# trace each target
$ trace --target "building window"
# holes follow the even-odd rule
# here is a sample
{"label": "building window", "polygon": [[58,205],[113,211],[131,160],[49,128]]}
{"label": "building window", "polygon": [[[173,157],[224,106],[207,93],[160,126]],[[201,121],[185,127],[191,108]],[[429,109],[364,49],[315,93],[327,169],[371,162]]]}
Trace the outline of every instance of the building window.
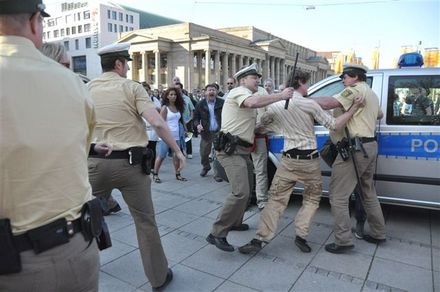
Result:
{"label": "building window", "polygon": [[128,31],[128,26],[125,26],[125,31]]}
{"label": "building window", "polygon": [[111,11],[109,10],[107,10],[107,13],[108,19],[111,19]]}
{"label": "building window", "polygon": [[69,51],[70,47],[69,46],[69,41],[64,41],[64,46],[67,51]]}
{"label": "building window", "polygon": [[132,27],[130,27],[130,31],[133,31],[135,29]]}
{"label": "building window", "polygon": [[72,68],[75,73],[79,73],[85,75],[86,77],[87,73],[87,69],[86,56],[75,56],[77,57],[72,57]]}
{"label": "building window", "polygon": [[47,26],[50,27],[55,26],[56,22],[55,24],[55,19],[51,19],[47,20]]}
{"label": "building window", "polygon": [[116,11],[112,11],[112,19],[116,20],[117,18],[117,12]]}
{"label": "building window", "polygon": [[66,36],[65,35],[65,30],[63,27],[60,31],[61,38],[62,37]]}
{"label": "building window", "polygon": [[121,12],[119,12],[119,21],[123,21],[123,13]]}
{"label": "building window", "polygon": [[55,30],[53,31],[54,37],[55,38],[59,37],[59,30]]}
{"label": "building window", "polygon": [[76,28],[74,25],[72,28],[71,26],[71,31],[72,35],[75,34],[76,34]]}
{"label": "building window", "polygon": [[123,25],[120,25],[119,28],[119,32],[123,32],[124,30],[123,29]]}
{"label": "building window", "polygon": [[84,11],[83,14],[83,19],[90,19],[90,11],[88,10],[86,11]]}
{"label": "building window", "polygon": [[66,24],[72,22],[72,16],[73,15],[69,14],[65,16],[65,20]]}
{"label": "building window", "polygon": [[126,15],[126,20],[127,24],[129,20],[129,17],[127,13]]}
{"label": "building window", "polygon": [[113,30],[113,25],[110,23],[108,23],[108,32],[112,32]]}
{"label": "building window", "polygon": [[78,50],[79,50],[79,40],[77,39],[75,39],[75,49]]}
{"label": "building window", "polygon": [[81,19],[81,14],[79,11],[76,15],[76,16],[77,19],[75,20],[80,21]]}
{"label": "building window", "polygon": [[78,28],[78,33],[82,33],[82,25],[79,25]]}
{"label": "building window", "polygon": [[70,35],[70,28],[66,28],[66,34],[67,36]]}
{"label": "building window", "polygon": [[114,24],[114,32],[117,32],[117,24]]}
{"label": "building window", "polygon": [[43,32],[43,39],[46,39],[46,32]]}
{"label": "building window", "polygon": [[134,22],[133,17],[133,15],[130,15],[130,23],[133,23]]}
{"label": "building window", "polygon": [[91,29],[91,25],[89,24],[84,24],[84,32],[90,32]]}
{"label": "building window", "polygon": [[47,31],[47,38],[50,39],[51,37],[50,31]]}
{"label": "building window", "polygon": [[92,38],[88,37],[86,38],[85,39],[85,45],[86,49],[91,48],[91,39]]}

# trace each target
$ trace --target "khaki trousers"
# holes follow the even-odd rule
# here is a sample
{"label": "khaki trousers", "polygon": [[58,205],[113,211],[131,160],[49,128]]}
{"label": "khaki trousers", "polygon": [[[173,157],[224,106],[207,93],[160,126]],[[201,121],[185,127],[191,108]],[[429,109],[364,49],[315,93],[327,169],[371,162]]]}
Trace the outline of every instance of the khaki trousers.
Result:
{"label": "khaki trousers", "polygon": [[68,243],[58,246],[37,255],[33,250],[24,251],[20,253],[22,265],[22,271],[19,273],[0,276],[0,291],[29,292],[38,292],[42,291],[49,292],[68,291],[75,292],[79,291],[90,292],[94,292],[98,291],[99,274],[99,255],[95,239],[90,246],[81,233],[77,233],[72,237]]}
{"label": "khaki trousers", "polygon": [[[343,161],[339,154],[333,165],[330,187],[330,196],[331,210],[335,221],[334,225],[335,243],[342,246],[353,244],[351,228],[351,221],[349,215],[349,198],[357,184],[357,180],[352,160]],[[365,158],[359,150],[355,155],[362,188],[364,194],[363,203],[370,229],[370,235],[379,239],[384,239],[386,235],[384,217],[376,193],[373,178],[376,163],[377,151],[377,142],[364,143],[363,145],[369,158]]]}
{"label": "khaki trousers", "polygon": [[217,156],[218,160],[225,170],[231,186],[231,192],[228,196],[211,230],[211,234],[217,237],[226,237],[229,231],[232,226],[238,226],[242,224],[243,218],[248,202],[251,191],[253,187],[253,167],[250,158],[249,152],[242,151],[243,154],[234,154],[229,156],[222,152],[217,152]]}
{"label": "khaki trousers", "polygon": [[255,172],[256,183],[255,187],[258,207],[264,207],[266,202],[268,201],[268,183],[267,166],[267,162],[268,156],[267,151],[266,138],[255,138],[255,151],[251,153],[254,168]]}
{"label": "khaki trousers", "polygon": [[304,182],[304,188],[302,205],[295,218],[295,225],[296,235],[305,239],[309,233],[309,229],[310,223],[315,213],[318,208],[322,192],[322,185],[320,165],[320,159],[302,160],[293,159],[283,156],[275,174],[269,193],[269,200],[262,212],[256,234],[257,239],[268,242],[273,238],[277,229],[278,220],[285,210],[287,206],[294,187],[297,181]]}
{"label": "khaki trousers", "polygon": [[199,153],[200,151],[201,162],[203,170],[210,170],[211,166],[209,161],[209,157],[210,153],[211,153],[213,140],[215,133],[207,133],[202,136],[201,137],[200,144],[200,148]]}
{"label": "khaki trousers", "polygon": [[141,172],[141,165],[133,166],[129,164],[127,159],[111,159],[89,158],[88,161],[90,182],[92,186],[94,196],[108,198],[114,188],[120,190],[134,220],[138,242],[145,274],[153,288],[164,284],[168,269],[168,263],[164,253],[155,219],[154,211],[151,196],[151,182],[150,177]]}

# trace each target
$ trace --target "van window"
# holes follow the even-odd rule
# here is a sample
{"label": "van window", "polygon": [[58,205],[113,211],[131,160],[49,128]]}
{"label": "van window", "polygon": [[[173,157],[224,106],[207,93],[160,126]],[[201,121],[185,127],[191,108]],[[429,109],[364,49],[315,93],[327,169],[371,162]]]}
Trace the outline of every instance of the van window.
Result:
{"label": "van window", "polygon": [[[336,94],[341,92],[344,88],[344,86],[341,79],[336,81],[323,87],[309,95],[310,96],[318,96],[316,97],[323,96],[332,96]],[[373,78],[371,77],[367,77],[367,83],[370,87],[371,89]]]}
{"label": "van window", "polygon": [[393,76],[389,78],[389,84],[387,110],[387,124],[394,125],[440,125],[440,113],[439,109],[440,103],[440,76],[426,75],[418,76]]}

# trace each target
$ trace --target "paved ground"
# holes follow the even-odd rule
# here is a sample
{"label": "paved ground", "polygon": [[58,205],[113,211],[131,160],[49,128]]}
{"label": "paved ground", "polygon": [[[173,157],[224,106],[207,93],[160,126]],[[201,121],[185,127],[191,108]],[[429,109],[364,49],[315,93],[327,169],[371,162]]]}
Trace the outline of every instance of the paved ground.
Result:
{"label": "paved ground", "polygon": [[[324,244],[333,241],[332,228],[333,221],[327,200],[322,200],[320,208],[314,218],[309,239],[313,251],[309,254],[301,253],[294,244],[294,230],[292,222],[300,204],[300,197],[293,199],[281,220],[277,235],[272,242],[255,255],[242,255],[237,251],[230,253],[223,252],[204,241],[229,189],[229,184],[214,182],[211,171],[205,179],[200,177],[198,146],[194,145],[194,158],[188,161],[187,168],[181,173],[190,180],[181,183],[175,180],[170,159],[165,160],[160,176],[164,183],[152,185],[157,222],[166,254],[174,272],[174,279],[165,291],[339,291],[440,291],[440,212],[391,206],[384,208],[388,232],[387,242],[379,247],[360,240],[355,240],[355,248],[350,254],[338,255],[330,254],[324,250]],[[100,291],[152,291],[143,271],[133,221],[119,192],[115,190],[113,193],[123,207],[122,211],[107,218],[112,237],[113,247],[101,253]],[[241,246],[254,237],[259,215],[259,211],[255,208],[245,213],[246,223],[250,224],[250,230],[245,232],[231,232],[227,240],[235,246]]]}

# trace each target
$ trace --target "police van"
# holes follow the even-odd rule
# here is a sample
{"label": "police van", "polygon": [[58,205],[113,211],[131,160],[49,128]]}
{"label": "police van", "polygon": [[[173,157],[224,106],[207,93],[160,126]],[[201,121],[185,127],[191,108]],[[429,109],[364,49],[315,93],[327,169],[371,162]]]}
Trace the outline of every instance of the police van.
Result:
{"label": "police van", "polygon": [[[376,136],[378,144],[378,155],[374,178],[378,197],[382,203],[403,205],[436,209],[440,209],[440,68],[405,67],[397,69],[375,70],[367,72],[367,82],[380,99],[380,106],[385,116],[376,124]],[[342,91],[344,87],[338,73],[311,86],[308,92],[309,96],[331,96]],[[269,151],[268,167],[269,179],[273,178],[283,147],[283,137],[279,135],[272,135],[269,140]],[[323,194],[327,196],[331,169],[321,160],[321,167],[323,178]],[[314,125],[319,149],[328,138],[328,130],[320,125]],[[301,191],[301,185],[297,185],[295,192]],[[413,65],[409,57],[409,65]],[[405,59],[401,62],[405,66]]]}

